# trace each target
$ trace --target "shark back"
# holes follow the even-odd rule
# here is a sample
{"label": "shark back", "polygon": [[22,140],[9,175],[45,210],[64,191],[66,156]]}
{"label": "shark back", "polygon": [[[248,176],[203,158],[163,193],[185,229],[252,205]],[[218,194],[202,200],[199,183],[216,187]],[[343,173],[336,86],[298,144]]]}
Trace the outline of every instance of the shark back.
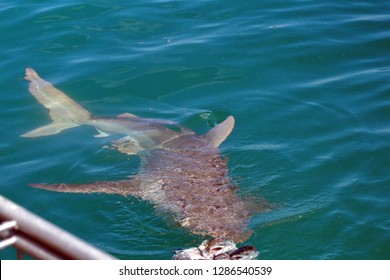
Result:
{"label": "shark back", "polygon": [[[157,149],[149,151],[142,156],[142,168],[137,176],[141,182],[147,182],[142,186],[143,192],[142,198],[155,203],[158,208],[168,210],[173,213],[175,218],[181,225],[190,229],[194,233],[241,242],[247,239],[251,233],[245,230],[250,215],[249,208],[245,201],[241,200],[236,192],[237,187],[228,176],[227,161],[220,156],[217,148],[207,146],[202,149],[181,148],[172,150],[162,149]],[[200,142],[205,140],[201,138]]]}
{"label": "shark back", "polygon": [[140,154],[142,159],[141,170],[137,176],[139,181],[146,182],[142,188],[143,192],[142,198],[154,202],[159,208],[171,211],[174,215],[176,220],[183,226],[188,228],[194,233],[207,235],[217,238],[222,238],[240,242],[245,240],[252,234],[245,229],[250,216],[249,205],[238,196],[236,192],[237,187],[228,176],[227,160],[220,156],[218,146],[230,133],[234,125],[234,118],[230,117],[203,135],[190,134],[174,138],[164,143],[161,148],[150,150]]}

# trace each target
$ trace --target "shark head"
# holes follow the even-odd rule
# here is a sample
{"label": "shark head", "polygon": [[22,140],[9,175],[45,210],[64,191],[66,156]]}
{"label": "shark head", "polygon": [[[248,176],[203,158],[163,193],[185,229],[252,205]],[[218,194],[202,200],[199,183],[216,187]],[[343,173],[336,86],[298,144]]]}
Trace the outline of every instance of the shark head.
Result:
{"label": "shark head", "polygon": [[234,242],[230,240],[218,239],[211,239],[209,240],[204,240],[198,247],[194,247],[175,251],[175,256],[174,254],[173,259],[178,260],[251,260],[256,258],[260,253],[252,246],[245,246],[238,248]]}

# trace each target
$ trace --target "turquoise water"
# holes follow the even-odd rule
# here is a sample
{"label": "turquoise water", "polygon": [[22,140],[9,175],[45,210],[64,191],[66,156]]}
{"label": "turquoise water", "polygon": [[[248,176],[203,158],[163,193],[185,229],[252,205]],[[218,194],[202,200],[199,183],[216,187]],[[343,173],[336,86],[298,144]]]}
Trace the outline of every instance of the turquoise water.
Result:
{"label": "turquoise water", "polygon": [[[49,121],[47,113],[30,95],[23,77],[26,65],[35,68],[42,76],[66,92],[95,115],[110,116],[128,112],[143,116],[174,120],[202,134],[229,115],[236,116],[236,128],[222,147],[223,154],[228,157],[231,176],[238,182],[242,195],[264,198],[273,205],[271,212],[254,214],[249,226],[255,232],[246,243],[256,246],[260,251],[260,259],[390,259],[390,1],[185,1],[67,1],[63,3],[51,1],[6,1],[1,2],[0,80],[1,94],[0,193],[100,248],[122,259],[170,259],[174,249],[198,245],[202,239],[177,226],[166,214],[159,213],[149,204],[130,197],[111,196],[102,194],[86,195],[55,193],[27,187],[32,182],[81,182],[121,179],[137,172],[139,160],[101,147],[107,144],[107,139],[91,137],[97,133],[91,128],[81,127],[48,137],[25,139],[18,136]],[[0,251],[1,259],[14,258],[14,251]]]}

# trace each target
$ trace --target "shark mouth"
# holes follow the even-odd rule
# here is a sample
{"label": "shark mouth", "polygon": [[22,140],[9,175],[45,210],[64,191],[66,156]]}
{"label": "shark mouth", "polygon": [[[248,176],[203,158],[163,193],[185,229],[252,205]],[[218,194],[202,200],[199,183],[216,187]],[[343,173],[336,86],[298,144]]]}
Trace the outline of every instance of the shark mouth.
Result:
{"label": "shark mouth", "polygon": [[230,240],[224,240],[212,239],[210,240],[206,240],[201,243],[200,246],[175,251],[175,255],[173,257],[174,260],[251,260],[256,258],[260,253],[252,246],[245,246],[238,248],[234,242]]}

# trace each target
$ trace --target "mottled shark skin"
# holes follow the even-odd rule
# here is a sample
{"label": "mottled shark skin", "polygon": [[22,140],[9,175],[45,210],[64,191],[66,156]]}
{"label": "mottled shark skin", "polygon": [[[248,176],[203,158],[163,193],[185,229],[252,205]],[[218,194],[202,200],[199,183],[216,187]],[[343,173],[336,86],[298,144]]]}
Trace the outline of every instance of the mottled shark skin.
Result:
{"label": "mottled shark skin", "polygon": [[[65,129],[82,125],[94,126],[99,132],[97,138],[115,134],[121,137],[112,144],[112,148],[129,155],[137,154],[141,159],[141,164],[139,173],[131,178],[118,181],[103,181],[85,184],[31,184],[35,187],[60,192],[83,193],[97,193],[118,194],[126,196],[131,195],[150,202],[155,205],[157,209],[173,214],[175,220],[182,226],[187,228],[193,233],[212,237],[220,242],[231,241],[238,243],[243,242],[249,238],[251,232],[246,229],[250,214],[250,205],[236,194],[237,187],[228,176],[227,160],[221,157],[218,147],[230,134],[234,126],[234,120],[231,116],[204,135],[199,135],[189,129],[168,121],[141,118],[128,113],[121,114],[116,118],[94,118],[89,112],[51,84],[43,79],[31,68],[27,68],[25,79],[29,81],[29,91],[48,110],[53,123],[36,129],[22,135],[22,137],[36,137],[50,135],[58,133]],[[256,256],[257,252],[251,246],[251,252],[256,252],[250,256]]]}

